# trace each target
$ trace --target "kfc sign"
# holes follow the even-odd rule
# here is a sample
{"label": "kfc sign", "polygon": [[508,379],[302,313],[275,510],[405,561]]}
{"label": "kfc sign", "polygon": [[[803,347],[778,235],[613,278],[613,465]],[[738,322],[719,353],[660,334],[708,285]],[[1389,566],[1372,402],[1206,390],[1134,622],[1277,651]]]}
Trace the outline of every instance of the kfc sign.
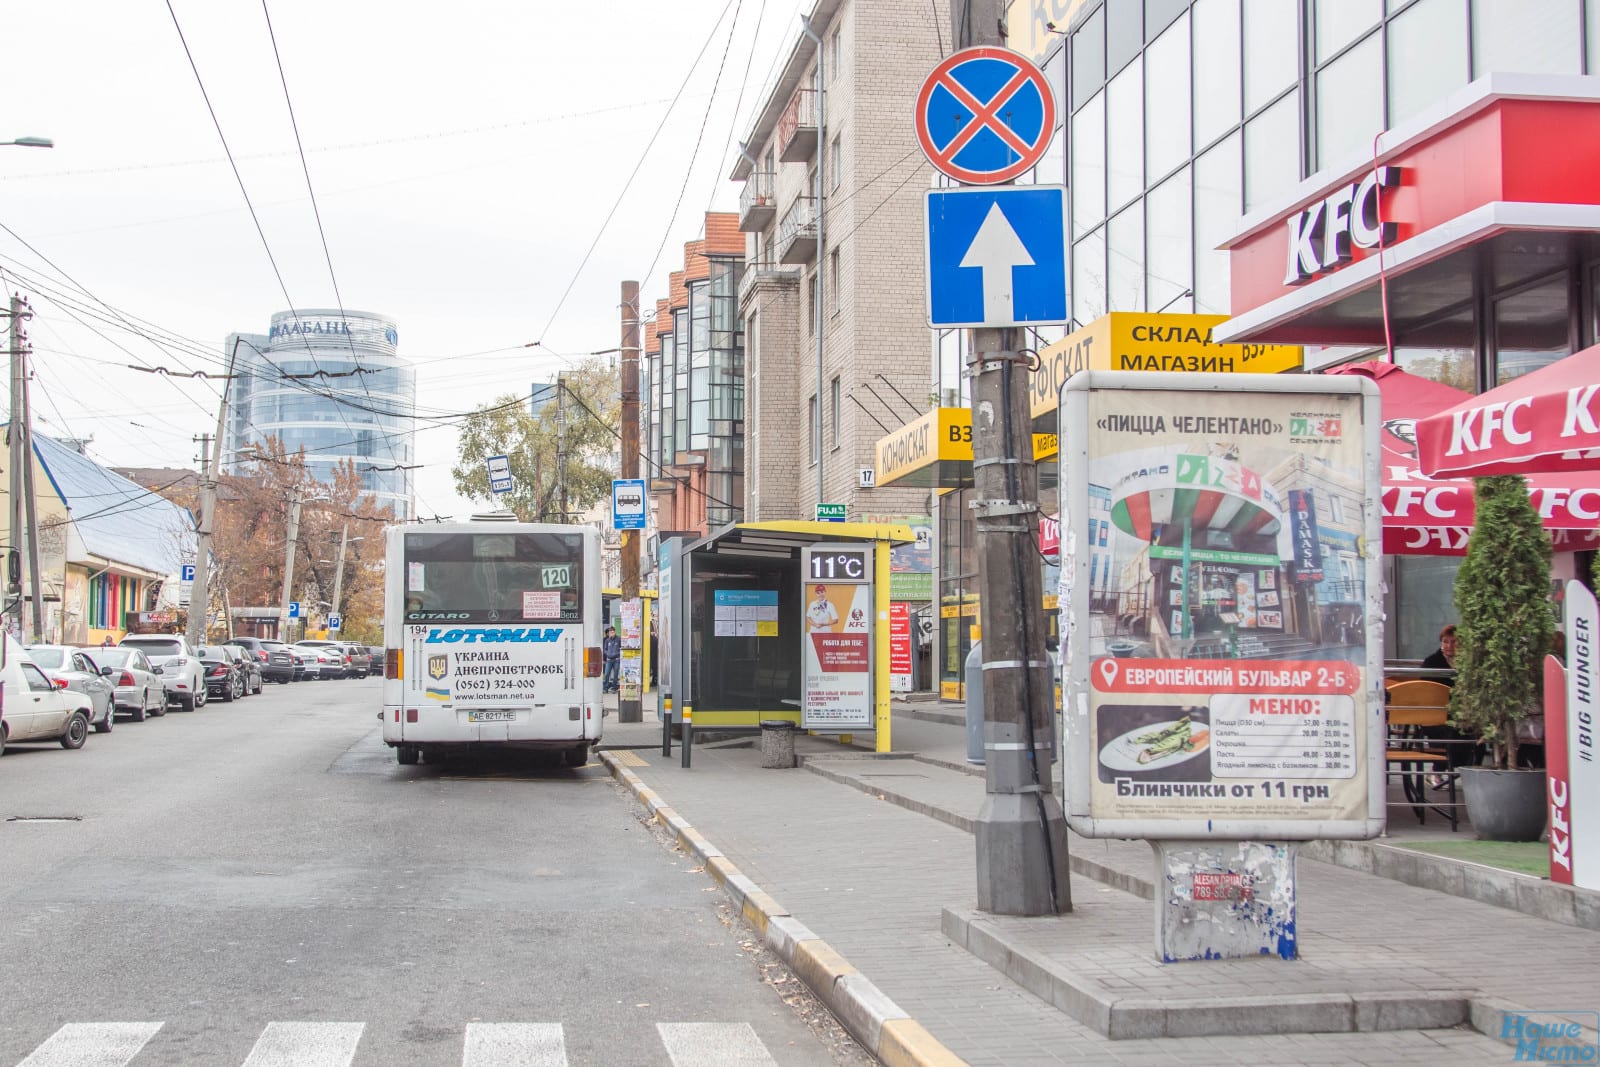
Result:
{"label": "kfc sign", "polygon": [[1397,187],[1400,182],[1400,167],[1384,166],[1373,169],[1359,182],[1349,184],[1288,217],[1288,259],[1284,285],[1299,285],[1322,273],[1334,270],[1353,259],[1352,246],[1369,249],[1393,242],[1397,236],[1394,222],[1380,221],[1380,190]]}

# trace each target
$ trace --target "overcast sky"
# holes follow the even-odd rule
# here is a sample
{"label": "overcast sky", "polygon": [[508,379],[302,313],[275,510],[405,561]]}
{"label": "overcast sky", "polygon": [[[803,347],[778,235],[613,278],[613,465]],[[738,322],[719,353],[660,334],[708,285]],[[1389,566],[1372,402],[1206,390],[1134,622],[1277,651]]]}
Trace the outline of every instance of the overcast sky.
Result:
{"label": "overcast sky", "polygon": [[[527,342],[569,355],[617,345],[619,282],[639,278],[647,308],[666,293],[666,274],[681,263],[683,242],[700,237],[706,209],[735,210],[740,186],[725,179],[762,96],[799,31],[800,0],[674,0],[662,3],[466,0],[431,5],[410,0],[267,0],[344,308],[387,314],[398,322],[401,355],[418,365],[418,412],[461,412],[550,376],[562,362]],[[37,431],[93,439],[89,454],[107,465],[194,466],[194,436],[213,430],[218,386],[128,370],[130,362],[200,370],[220,356],[228,332],[265,332],[271,315],[288,305],[206,108],[203,81],[294,308],[336,306],[261,0],[170,0],[201,77],[197,82],[165,0],[85,0],[7,5],[7,55],[0,68],[0,138],[52,137],[55,149],[0,147],[0,225],[0,265],[6,290],[31,299]],[[415,453],[419,513],[465,515],[473,506],[453,492],[454,428],[419,425]],[[128,328],[123,317],[141,319],[188,342],[161,346]],[[702,121],[704,142],[690,167]]]}

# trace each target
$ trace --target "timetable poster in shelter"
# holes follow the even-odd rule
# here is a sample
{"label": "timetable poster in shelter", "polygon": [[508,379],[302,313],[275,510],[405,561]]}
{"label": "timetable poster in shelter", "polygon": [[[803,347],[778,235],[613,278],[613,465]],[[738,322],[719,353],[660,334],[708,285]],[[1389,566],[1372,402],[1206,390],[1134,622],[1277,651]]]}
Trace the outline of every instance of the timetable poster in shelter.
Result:
{"label": "timetable poster in shelter", "polygon": [[[1368,481],[1376,476],[1376,420],[1361,391],[1218,387],[1153,386],[1138,388],[1071,387],[1062,393],[1063,411],[1071,398],[1083,417],[1062,418],[1088,450],[1069,482],[1069,500],[1082,499],[1078,537],[1109,581],[1089,584],[1090,559],[1063,560],[1061,596],[1080,620],[1069,636],[1068,729],[1078,795],[1071,811],[1096,831],[1131,836],[1372,836],[1384,809],[1369,793],[1374,752],[1381,758],[1381,727],[1369,722],[1368,704],[1381,641],[1366,604],[1376,565],[1360,548],[1377,542]],[[1103,547],[1088,536],[1091,498],[1109,506],[1110,535]]]}
{"label": "timetable poster in shelter", "polygon": [[801,728],[827,730],[871,727],[873,723],[872,648],[870,623],[873,593],[871,584],[837,584],[805,583],[804,648],[805,685]]}

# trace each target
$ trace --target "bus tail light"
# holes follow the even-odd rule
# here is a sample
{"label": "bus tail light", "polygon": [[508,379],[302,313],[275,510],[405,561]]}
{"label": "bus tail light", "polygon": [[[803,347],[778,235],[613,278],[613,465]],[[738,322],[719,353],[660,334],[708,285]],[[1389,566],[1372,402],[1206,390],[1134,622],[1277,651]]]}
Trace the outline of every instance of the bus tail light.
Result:
{"label": "bus tail light", "polygon": [[586,647],[584,651],[584,677],[589,678],[597,678],[602,676],[602,668],[603,664],[601,647]]}
{"label": "bus tail light", "polygon": [[403,675],[403,650],[398,648],[390,648],[385,650],[384,666],[385,678],[391,680],[401,679]]}

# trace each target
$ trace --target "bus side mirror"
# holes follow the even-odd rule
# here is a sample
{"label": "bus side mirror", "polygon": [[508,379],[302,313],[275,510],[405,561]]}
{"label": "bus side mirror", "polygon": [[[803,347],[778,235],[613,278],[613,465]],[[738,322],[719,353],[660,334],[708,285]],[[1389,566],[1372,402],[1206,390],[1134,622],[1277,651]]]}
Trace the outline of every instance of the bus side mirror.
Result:
{"label": "bus side mirror", "polygon": [[14,586],[19,585],[21,581],[21,561],[19,552],[15,550],[10,550],[7,557],[7,578],[9,583]]}

